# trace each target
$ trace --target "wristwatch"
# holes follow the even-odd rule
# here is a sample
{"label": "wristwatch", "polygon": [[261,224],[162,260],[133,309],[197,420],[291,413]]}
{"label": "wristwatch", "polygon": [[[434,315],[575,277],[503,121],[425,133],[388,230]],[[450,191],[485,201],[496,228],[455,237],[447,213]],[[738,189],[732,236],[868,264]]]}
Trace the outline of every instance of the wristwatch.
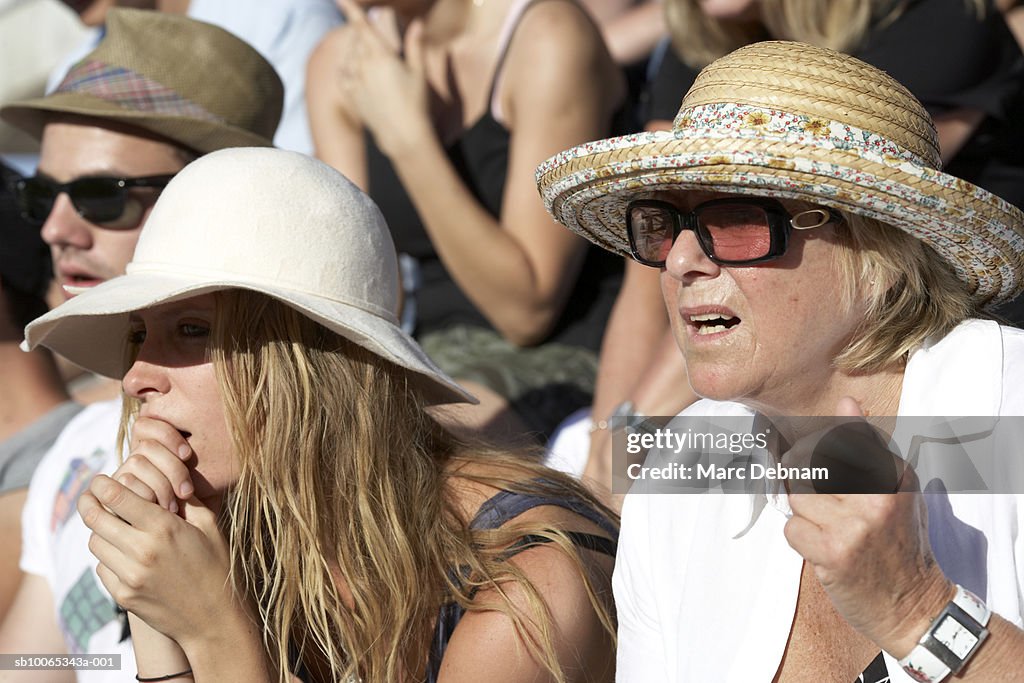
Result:
{"label": "wristwatch", "polygon": [[987,627],[992,611],[975,595],[958,584],[954,598],[948,603],[910,653],[898,662],[909,676],[920,683],[938,683],[952,674],[958,673],[978,649],[989,633]]}
{"label": "wristwatch", "polygon": [[591,428],[591,432],[608,429],[615,431],[619,429],[638,430],[646,432],[654,432],[645,424],[649,417],[641,413],[636,412],[634,404],[631,400],[626,400],[617,405],[607,419],[597,421]]}

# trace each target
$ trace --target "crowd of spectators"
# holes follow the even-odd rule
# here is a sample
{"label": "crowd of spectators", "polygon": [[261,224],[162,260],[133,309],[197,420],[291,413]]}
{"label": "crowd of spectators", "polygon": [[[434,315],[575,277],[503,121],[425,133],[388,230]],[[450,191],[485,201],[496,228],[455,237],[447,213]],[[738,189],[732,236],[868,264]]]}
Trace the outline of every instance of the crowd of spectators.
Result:
{"label": "crowd of spectators", "polygon": [[[1024,680],[1024,488],[984,502],[915,494],[911,473],[880,502],[839,495],[831,508],[795,496],[746,509],[742,498],[628,491],[627,469],[647,454],[623,449],[624,435],[652,431],[674,416],[788,416],[1017,415],[1024,300],[1024,7],[1011,0],[263,0],[0,0],[0,545],[0,653],[119,654],[119,670],[1,671],[0,681],[262,680],[595,681],[938,681],[963,666],[964,681]],[[952,607],[977,643],[935,660],[931,644]],[[749,241],[742,256],[724,255],[720,223]],[[776,116],[801,130],[777,141]],[[739,232],[738,224],[764,223],[764,239]],[[837,149],[860,156],[845,169]],[[190,604],[178,590],[207,591]],[[729,661],[743,647],[754,664]],[[785,448],[810,437],[796,428]],[[772,583],[778,600],[756,594]]]}

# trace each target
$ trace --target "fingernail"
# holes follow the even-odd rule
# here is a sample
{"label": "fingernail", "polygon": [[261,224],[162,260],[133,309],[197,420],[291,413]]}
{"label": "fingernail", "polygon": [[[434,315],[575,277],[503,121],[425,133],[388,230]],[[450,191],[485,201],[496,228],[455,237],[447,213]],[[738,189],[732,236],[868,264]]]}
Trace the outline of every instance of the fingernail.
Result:
{"label": "fingernail", "polygon": [[169,511],[176,514],[179,508],[178,509],[178,504],[176,500],[172,500],[170,503],[169,507]]}
{"label": "fingernail", "polygon": [[193,487],[190,482],[185,481],[180,488],[181,498],[187,498],[191,496],[193,492]]}
{"label": "fingernail", "polygon": [[178,449],[178,454],[181,459],[184,460],[188,458],[192,452],[190,446],[187,444],[181,444]]}

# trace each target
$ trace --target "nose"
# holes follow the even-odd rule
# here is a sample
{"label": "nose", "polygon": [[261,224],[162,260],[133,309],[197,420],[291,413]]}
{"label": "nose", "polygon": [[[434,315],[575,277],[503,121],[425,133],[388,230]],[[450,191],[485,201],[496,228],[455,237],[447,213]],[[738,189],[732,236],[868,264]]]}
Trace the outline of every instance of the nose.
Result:
{"label": "nose", "polygon": [[167,393],[169,387],[166,368],[145,359],[141,352],[122,379],[122,388],[125,394],[136,399],[142,400]]}
{"label": "nose", "polygon": [[66,193],[62,193],[57,196],[49,215],[41,228],[41,235],[44,241],[51,246],[71,246],[81,249],[88,249],[91,245],[92,237],[88,223],[80,216]]}
{"label": "nose", "polygon": [[666,258],[665,265],[666,272],[673,278],[681,282],[704,278],[714,278],[720,273],[721,267],[709,259],[702,249],[694,230],[683,230],[675,240]]}

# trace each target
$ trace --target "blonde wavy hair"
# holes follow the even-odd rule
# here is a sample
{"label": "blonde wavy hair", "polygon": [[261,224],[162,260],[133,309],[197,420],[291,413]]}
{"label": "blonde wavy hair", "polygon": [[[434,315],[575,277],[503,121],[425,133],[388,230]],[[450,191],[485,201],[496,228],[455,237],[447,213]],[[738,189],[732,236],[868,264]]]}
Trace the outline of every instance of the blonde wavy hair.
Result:
{"label": "blonde wavy hair", "polygon": [[924,242],[901,230],[880,221],[848,212],[840,212],[844,219],[834,228],[839,248],[835,253],[837,271],[843,284],[844,303],[848,308],[859,300],[865,311],[864,320],[848,345],[835,360],[836,367],[852,372],[864,373],[904,366],[911,352],[931,337],[941,338],[966,319],[985,316],[979,303],[973,299],[966,284],[957,277],[951,266]]}
{"label": "blonde wavy hair", "polygon": [[[673,46],[680,58],[691,67],[699,69],[720,57],[744,45],[762,40],[775,39],[794,40],[843,52],[854,52],[863,42],[871,28],[895,21],[910,0],[753,0],[761,6],[762,21],[758,22],[722,20],[707,16],[700,6],[700,0],[665,0],[665,15]],[[980,18],[985,10],[985,0],[963,0]]]}
{"label": "blonde wavy hair", "polygon": [[[210,347],[241,476],[225,503],[224,523],[231,550],[233,589],[257,608],[267,651],[282,683],[291,679],[290,668],[297,660],[335,681],[360,680],[370,683],[419,680],[427,669],[433,630],[443,604],[456,602],[468,611],[498,610],[508,616],[530,656],[543,665],[557,682],[568,680],[555,652],[553,619],[537,589],[515,565],[506,561],[508,548],[526,534],[542,536],[574,562],[598,616],[614,644],[615,629],[610,595],[594,586],[601,568],[581,553],[564,532],[544,525],[512,522],[496,530],[471,530],[456,508],[452,485],[459,480],[478,482],[505,490],[580,499],[617,524],[617,517],[574,480],[540,465],[536,454],[511,452],[458,440],[427,415],[422,397],[406,372],[268,296],[242,290],[219,291]],[[514,583],[530,608],[516,608],[506,590]],[[460,464],[487,463],[488,476],[469,474]],[[127,398],[123,433],[138,403]],[[337,588],[339,578],[347,588],[344,599]],[[474,595],[483,587],[493,600]]]}

